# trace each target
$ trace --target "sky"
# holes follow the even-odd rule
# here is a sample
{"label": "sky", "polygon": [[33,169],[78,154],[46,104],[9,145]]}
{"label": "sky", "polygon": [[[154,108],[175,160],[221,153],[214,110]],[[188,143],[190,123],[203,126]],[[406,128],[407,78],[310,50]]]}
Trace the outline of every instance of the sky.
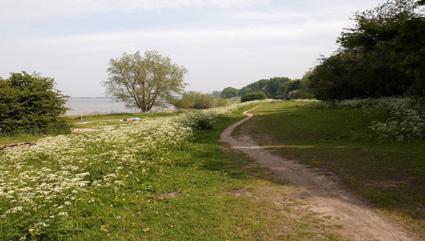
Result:
{"label": "sky", "polygon": [[133,53],[137,51],[157,50],[163,55],[168,56],[177,64],[185,66],[189,71],[185,77],[188,90],[209,92],[230,86],[239,88],[260,79],[280,76],[299,78],[318,62],[318,57],[331,55],[337,48],[336,39],[342,30],[353,25],[351,18],[355,12],[371,8],[383,2],[378,0],[195,0],[0,0],[0,77],[7,78],[10,73],[19,71],[38,72],[45,76],[53,77],[57,83],[57,88],[72,97],[94,97],[105,96],[105,89],[101,82],[107,78],[107,69],[110,59],[120,57],[124,52]]}

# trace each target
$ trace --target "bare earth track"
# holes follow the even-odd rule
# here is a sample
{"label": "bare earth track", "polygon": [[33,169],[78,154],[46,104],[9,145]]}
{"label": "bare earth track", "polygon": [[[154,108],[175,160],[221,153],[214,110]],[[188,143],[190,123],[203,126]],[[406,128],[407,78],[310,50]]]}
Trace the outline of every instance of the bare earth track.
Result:
{"label": "bare earth track", "polygon": [[304,202],[308,203],[311,210],[321,215],[332,218],[337,224],[342,226],[339,234],[344,238],[356,240],[367,240],[398,241],[417,240],[400,226],[350,192],[341,187],[338,183],[328,176],[320,173],[304,166],[292,160],[288,160],[273,154],[268,151],[263,147],[256,144],[254,140],[248,136],[243,136],[236,138],[231,135],[234,129],[250,119],[253,115],[247,112],[254,110],[255,108],[244,113],[247,117],[225,129],[221,135],[220,141],[228,144],[234,149],[241,151],[264,167],[270,170],[272,174],[272,179],[277,182],[285,183],[289,182],[302,190],[296,197]]}

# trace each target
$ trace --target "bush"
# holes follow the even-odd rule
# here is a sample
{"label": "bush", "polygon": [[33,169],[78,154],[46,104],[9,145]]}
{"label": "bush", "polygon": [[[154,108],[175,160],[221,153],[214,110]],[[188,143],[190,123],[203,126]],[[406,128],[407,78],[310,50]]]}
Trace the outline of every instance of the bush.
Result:
{"label": "bush", "polygon": [[214,123],[217,116],[217,114],[211,111],[194,111],[186,113],[179,117],[178,122],[184,126],[189,127],[192,129],[212,129]]}
{"label": "bush", "polygon": [[180,99],[175,99],[171,101],[176,107],[181,108],[205,109],[228,105],[227,104],[227,100],[207,94],[191,91],[192,92],[188,92],[184,93]]}
{"label": "bush", "polygon": [[241,102],[244,102],[256,100],[262,100],[267,98],[267,96],[264,92],[260,91],[255,91],[244,94],[241,98]]}
{"label": "bush", "polygon": [[43,77],[37,74],[30,74],[23,72],[21,73],[12,73],[9,79],[0,80],[0,135],[33,134],[43,134],[66,133],[70,130],[69,126],[61,116],[66,112],[65,103],[65,98],[62,93],[54,89],[54,82],[53,78]]}

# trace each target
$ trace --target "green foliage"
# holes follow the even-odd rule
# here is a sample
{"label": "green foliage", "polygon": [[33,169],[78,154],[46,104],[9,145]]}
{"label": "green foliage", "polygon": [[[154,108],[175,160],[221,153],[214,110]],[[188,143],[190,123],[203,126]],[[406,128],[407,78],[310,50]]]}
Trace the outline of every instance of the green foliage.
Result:
{"label": "green foliage", "polygon": [[182,123],[182,125],[187,126],[193,129],[200,130],[205,130],[212,129],[213,127],[214,122],[215,122],[218,115],[212,112],[204,111],[193,111],[187,113],[183,115],[178,118],[178,122]]}
{"label": "green foliage", "polygon": [[224,98],[233,98],[238,96],[239,94],[239,90],[235,88],[230,87],[226,87],[228,88],[223,89],[221,93],[221,97]]}
{"label": "green foliage", "polygon": [[268,98],[279,99],[285,99],[288,91],[288,88],[291,83],[291,79],[284,77],[275,77],[273,78],[260,80],[245,87],[252,91],[244,91],[247,92],[256,91],[260,91],[264,92],[267,96]]}
{"label": "green foliage", "polygon": [[257,100],[262,100],[267,98],[267,96],[264,92],[260,91],[253,91],[248,93],[247,93],[241,97],[241,102],[245,102]]}
{"label": "green foliage", "polygon": [[183,92],[184,86],[184,76],[187,70],[182,66],[172,63],[170,58],[162,56],[156,51],[146,51],[142,57],[138,51],[134,54],[124,54],[121,58],[111,59],[108,70],[108,80],[104,82],[109,93],[117,99],[122,101],[131,107],[136,107],[140,109],[144,112],[151,110],[159,98],[164,99],[169,99],[176,94]]}
{"label": "green foliage", "polygon": [[64,133],[69,132],[69,126],[61,116],[66,112],[64,95],[54,87],[54,79],[41,76],[37,74],[30,74],[23,72],[21,73],[12,73],[9,78],[0,80],[0,135],[36,134]]}
{"label": "green foliage", "polygon": [[339,99],[410,95],[425,96],[425,71],[423,67],[425,63],[425,17],[417,11],[419,5],[413,0],[390,0],[376,8],[355,14],[356,26],[343,32],[338,40],[341,46],[338,52],[328,58],[324,58],[319,65],[315,67],[310,78],[312,91],[318,99]]}
{"label": "green foliage", "polygon": [[215,97],[211,95],[198,92],[191,91],[189,92],[184,92],[180,99],[175,99],[171,100],[171,103],[175,105],[176,107],[181,108],[182,108],[205,109],[222,106],[226,106],[227,102],[226,100],[219,97]]}
{"label": "green foliage", "polygon": [[304,74],[304,75],[302,79],[293,81],[289,84],[287,98],[290,99],[310,99],[314,98],[314,97],[309,88],[309,77],[311,76],[311,72],[309,71]]}
{"label": "green foliage", "polygon": [[230,98],[234,97],[238,95],[242,97],[253,92],[262,92],[266,94],[267,98],[276,99],[299,98],[310,98],[311,96],[309,91],[307,87],[306,81],[304,78],[301,80],[292,80],[288,78],[284,77],[276,77],[268,79],[263,79],[248,85],[239,90],[230,87],[226,88],[220,93],[223,98]]}

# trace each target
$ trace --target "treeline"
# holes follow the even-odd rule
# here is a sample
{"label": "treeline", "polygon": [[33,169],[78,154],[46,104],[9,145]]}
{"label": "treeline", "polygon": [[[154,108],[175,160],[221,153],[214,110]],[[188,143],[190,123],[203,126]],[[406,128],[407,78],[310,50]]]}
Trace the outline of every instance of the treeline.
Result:
{"label": "treeline", "polygon": [[283,99],[306,98],[310,98],[312,97],[308,90],[308,74],[303,78],[298,80],[294,80],[284,77],[276,77],[268,79],[263,79],[248,85],[240,89],[237,89],[232,87],[228,87],[224,89],[220,92],[216,92],[213,94],[224,98],[228,98],[241,97],[241,101],[248,101],[258,99],[263,99],[267,98],[276,99]]}
{"label": "treeline", "polygon": [[340,48],[331,56],[320,59],[320,63],[314,67],[300,80],[293,80],[281,77],[261,80],[240,89],[229,87],[214,93],[224,98],[241,97],[248,95],[265,96],[260,93],[265,94],[268,98],[281,99],[306,98],[315,98],[323,100],[335,100],[359,98],[396,97],[423,97],[425,93],[425,25],[424,10],[425,0],[390,0],[373,9],[354,14],[355,25],[343,31],[337,40]]}
{"label": "treeline", "polygon": [[337,41],[341,47],[332,56],[322,59],[319,65],[314,67],[308,81],[310,90],[316,98],[325,100],[336,99],[369,98],[392,96],[424,96],[425,92],[425,23],[423,6],[425,1],[405,0],[391,0],[373,9],[358,13],[354,17],[355,23],[354,27],[344,30]]}

